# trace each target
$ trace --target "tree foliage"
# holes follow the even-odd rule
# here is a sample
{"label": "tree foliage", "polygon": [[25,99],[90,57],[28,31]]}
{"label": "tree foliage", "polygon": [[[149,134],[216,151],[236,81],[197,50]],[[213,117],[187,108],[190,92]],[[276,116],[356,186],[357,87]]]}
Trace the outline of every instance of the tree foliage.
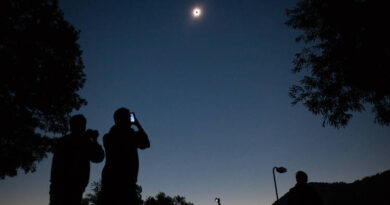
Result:
{"label": "tree foliage", "polygon": [[[92,183],[92,193],[87,194],[85,198],[83,198],[82,203],[82,205],[98,205],[102,189],[102,186],[101,181],[96,182],[96,181]],[[142,187],[138,185],[136,185],[136,189],[137,199],[136,203],[133,205],[141,205],[145,202],[142,199]]]}
{"label": "tree foliage", "polygon": [[368,106],[375,115],[375,122],[384,125],[390,125],[390,60],[390,33],[387,25],[390,18],[389,7],[386,1],[360,0],[345,0],[341,1],[329,0],[302,0],[292,9],[287,11],[288,20],[286,25],[304,32],[296,38],[296,42],[303,42],[306,46],[300,53],[296,54],[293,72],[298,73],[303,71],[307,73],[298,85],[293,85],[290,89],[290,95],[293,99],[293,105],[301,101],[312,113],[323,116],[323,125],[328,124],[338,128],[345,127],[355,112],[363,112]]}
{"label": "tree foliage", "polygon": [[154,197],[149,197],[145,200],[144,205],[193,205],[193,203],[189,202],[186,201],[185,197],[177,195],[178,196],[171,197],[162,192],[161,192]]}
{"label": "tree foliage", "polygon": [[84,198],[83,199],[83,205],[97,205],[98,203],[99,196],[101,193],[101,181],[97,182],[95,180],[92,184],[92,193],[86,194],[88,195]]}
{"label": "tree foliage", "polygon": [[41,133],[62,133],[66,131],[69,114],[74,109],[78,109],[87,102],[76,93],[82,88],[85,81],[84,66],[81,57],[82,52],[78,43],[79,31],[64,19],[62,11],[58,7],[58,0],[0,0],[0,64],[2,71],[0,78],[0,118],[1,122],[0,145],[0,178],[16,175],[19,167],[27,173],[35,170],[35,163],[45,157],[50,148],[51,139]]}
{"label": "tree foliage", "polygon": [[[162,192],[161,192],[154,197],[148,197],[144,202],[142,199],[142,187],[138,185],[137,185],[136,189],[137,195],[137,203],[134,205],[193,205],[193,203],[189,202],[186,201],[185,197],[181,196],[177,196],[171,197]],[[93,182],[92,185],[92,193],[87,194],[87,196],[83,199],[82,204],[85,205],[97,205],[99,204],[98,200],[101,193],[101,182]]]}

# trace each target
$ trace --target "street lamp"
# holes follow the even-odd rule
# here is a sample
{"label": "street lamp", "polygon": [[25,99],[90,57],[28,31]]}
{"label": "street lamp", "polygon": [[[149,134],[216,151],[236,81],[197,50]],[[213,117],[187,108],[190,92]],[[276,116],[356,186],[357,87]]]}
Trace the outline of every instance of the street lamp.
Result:
{"label": "street lamp", "polygon": [[275,176],[275,170],[279,173],[283,173],[287,172],[287,169],[283,167],[273,167],[273,171],[272,169],[273,173],[274,184],[275,186],[276,196],[277,200],[279,200],[278,195],[277,186]]}
{"label": "street lamp", "polygon": [[218,204],[219,205],[221,205],[220,200],[220,198],[216,197],[215,200]]}

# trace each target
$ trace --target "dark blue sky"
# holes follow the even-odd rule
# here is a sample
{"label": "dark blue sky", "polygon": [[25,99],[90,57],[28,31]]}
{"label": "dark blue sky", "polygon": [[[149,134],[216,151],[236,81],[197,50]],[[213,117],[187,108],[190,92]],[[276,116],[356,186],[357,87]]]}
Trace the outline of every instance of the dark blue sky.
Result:
{"label": "dark blue sky", "polygon": [[[84,89],[79,94],[88,100],[88,105],[75,113],[84,113],[88,119],[88,127],[97,129],[104,135],[113,124],[112,114],[118,108],[124,106],[135,112],[149,135],[152,145],[151,149],[139,152],[141,161],[139,183],[143,188],[143,197],[157,194],[160,190],[170,195],[182,195],[197,205],[214,205],[213,197],[220,196],[224,205],[246,204],[255,205],[271,204],[275,197],[272,176],[272,166],[279,165],[287,166],[288,172],[277,176],[280,194],[287,192],[294,184],[294,173],[299,170],[305,170],[309,175],[309,180],[325,182],[344,181],[349,182],[390,168],[390,128],[374,124],[372,113],[356,114],[346,129],[337,130],[331,127],[321,127],[321,117],[312,115],[301,105],[292,107],[288,93],[289,87],[300,78],[291,73],[293,56],[302,46],[295,43],[294,38],[298,33],[285,26],[285,9],[293,7],[296,1],[227,0],[193,1],[146,0],[132,1],[67,0],[59,2],[66,18],[81,31],[80,41],[87,79]],[[0,181],[0,198],[3,205],[27,204],[32,205],[48,204],[51,156],[38,165],[37,172]],[[92,166],[91,181],[98,180],[104,163]],[[196,20],[191,17],[191,9],[196,6],[203,8],[203,16]]]}

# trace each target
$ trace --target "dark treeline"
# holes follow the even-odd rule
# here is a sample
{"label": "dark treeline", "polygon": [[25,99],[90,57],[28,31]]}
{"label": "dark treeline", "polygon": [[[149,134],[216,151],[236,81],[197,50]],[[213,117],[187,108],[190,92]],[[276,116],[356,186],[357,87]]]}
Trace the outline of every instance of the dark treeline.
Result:
{"label": "dark treeline", "polygon": [[[186,198],[178,195],[173,197],[169,196],[162,192],[161,192],[155,196],[150,196],[145,199],[147,200],[142,200],[142,187],[138,185],[137,186],[136,190],[137,194],[137,199],[135,203],[132,205],[193,205],[193,203],[191,202],[186,201]],[[83,199],[82,204],[83,205],[98,205],[99,203],[99,196],[101,193],[101,183],[100,181],[98,182],[93,182],[92,185],[92,193],[87,194],[85,198]]]}

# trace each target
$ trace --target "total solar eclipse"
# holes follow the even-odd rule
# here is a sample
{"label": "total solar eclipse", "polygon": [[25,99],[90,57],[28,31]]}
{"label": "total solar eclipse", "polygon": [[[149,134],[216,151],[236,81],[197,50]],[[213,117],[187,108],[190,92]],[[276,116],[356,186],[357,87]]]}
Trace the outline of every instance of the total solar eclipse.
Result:
{"label": "total solar eclipse", "polygon": [[192,13],[193,15],[193,17],[197,18],[201,16],[202,12],[200,8],[194,8]]}

